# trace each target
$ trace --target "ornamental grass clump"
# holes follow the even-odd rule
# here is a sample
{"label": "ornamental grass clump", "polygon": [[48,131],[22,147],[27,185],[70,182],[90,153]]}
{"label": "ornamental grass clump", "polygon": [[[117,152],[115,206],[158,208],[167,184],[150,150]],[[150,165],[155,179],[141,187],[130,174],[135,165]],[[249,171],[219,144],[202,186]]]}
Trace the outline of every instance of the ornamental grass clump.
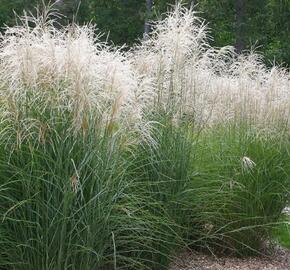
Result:
{"label": "ornamental grass clump", "polygon": [[[43,136],[43,131],[56,124],[50,121],[65,121],[70,123],[68,127],[68,132],[86,132],[90,123],[95,121],[95,125],[103,132],[111,132],[122,131],[135,133],[144,138],[149,136],[149,125],[143,118],[145,100],[152,98],[148,94],[150,87],[133,69],[130,62],[118,48],[113,48],[99,41],[99,37],[95,35],[95,27],[89,25],[83,26],[73,25],[59,29],[54,28],[54,20],[49,18],[55,14],[48,12],[38,18],[24,17],[21,25],[9,28],[1,38],[0,59],[1,76],[0,80],[2,116],[12,125],[17,126],[18,143],[37,132],[39,137]],[[137,136],[132,136],[132,140],[138,140]]]}
{"label": "ornamental grass clump", "polygon": [[194,223],[193,228],[193,246],[212,251],[241,255],[260,254],[270,247],[266,244],[272,241],[272,230],[280,221],[282,211],[289,201],[290,179],[290,158],[289,151],[290,147],[288,135],[284,132],[275,137],[259,133],[249,126],[234,126],[225,125],[206,132],[195,146],[194,166],[196,173],[191,182],[193,193],[192,200],[194,201],[192,211]]}
{"label": "ornamental grass clump", "polygon": [[89,134],[83,137],[70,134],[51,133],[46,143],[36,146],[30,143],[24,142],[12,152],[10,146],[1,144],[0,168],[1,173],[0,196],[1,239],[0,246],[0,267],[5,270],[12,269],[77,269],[164,269],[173,251],[181,246],[182,240],[176,229],[176,222],[167,213],[160,202],[150,190],[152,183],[148,182],[141,183],[139,179],[135,179],[132,168],[137,166],[129,150],[124,150],[122,139],[116,136],[112,139],[102,136],[96,136],[96,132],[89,130]]}
{"label": "ornamental grass clump", "polygon": [[267,69],[257,54],[236,55],[232,47],[212,48],[208,41],[207,27],[194,11],[178,4],[166,17],[153,25],[151,34],[128,52],[100,41],[93,25],[55,27],[58,14],[48,10],[36,17],[25,15],[18,26],[7,28],[0,41],[0,266],[6,270],[121,269],[166,269],[175,252],[185,247],[190,247],[244,254],[260,252],[272,229],[278,221],[282,210],[289,201],[289,129],[290,87],[289,72],[278,67]]}
{"label": "ornamental grass clump", "polygon": [[233,47],[212,48],[209,44],[208,31],[204,21],[197,17],[193,10],[177,5],[173,11],[168,13],[166,18],[154,24],[152,34],[143,41],[141,45],[134,49],[131,56],[134,61],[135,69],[141,74],[149,78],[154,85],[155,97],[153,105],[173,114],[174,121],[178,122],[183,119],[194,122],[197,126],[212,126],[220,123],[246,121],[253,123],[261,129],[273,129],[282,123],[288,125],[289,118],[290,98],[289,90],[290,84],[289,73],[285,70],[275,66],[270,69],[266,68],[260,55],[251,52],[240,55],[236,55]]}
{"label": "ornamental grass clump", "polygon": [[[184,212],[188,218],[192,215],[192,230],[191,235],[192,245],[221,252],[229,252],[237,254],[250,254],[262,252],[265,242],[271,238],[270,234],[289,198],[289,131],[290,79],[289,72],[279,67],[266,68],[260,55],[253,52],[237,55],[232,47],[212,48],[208,42],[207,29],[203,20],[197,17],[195,11],[177,5],[173,11],[168,13],[165,19],[155,23],[151,34],[129,53],[137,72],[151,80],[155,94],[149,109],[166,121],[158,120],[167,130],[175,129],[179,134],[184,134],[184,125],[191,129],[191,151],[189,157],[186,151],[182,150],[187,161],[182,178],[191,175],[192,186],[187,185],[181,197],[186,201],[180,209],[191,208],[190,212]],[[178,179],[177,170],[172,171],[183,159],[175,160],[164,172],[162,168],[175,149],[168,145],[164,149],[160,148],[155,156],[159,169],[164,177]],[[159,134],[164,134],[161,126]],[[168,147],[172,151],[167,153]]]}
{"label": "ornamental grass clump", "polygon": [[147,101],[151,99],[151,83],[135,72],[129,59],[118,49],[99,42],[94,33],[95,27],[74,25],[58,29],[53,27],[54,22],[49,16],[54,14],[45,13],[44,16],[35,18],[23,17],[21,25],[9,28],[1,38],[0,53],[0,100],[1,104],[0,123],[0,218],[1,222],[0,237],[0,268],[22,270],[49,269],[53,270],[74,269],[161,269],[166,267],[174,250],[183,243],[181,236],[175,232],[177,225],[150,190],[151,184],[135,178],[135,171],[138,166],[136,160],[136,149],[141,143],[152,147],[156,144],[151,135],[151,122],[144,117]]}

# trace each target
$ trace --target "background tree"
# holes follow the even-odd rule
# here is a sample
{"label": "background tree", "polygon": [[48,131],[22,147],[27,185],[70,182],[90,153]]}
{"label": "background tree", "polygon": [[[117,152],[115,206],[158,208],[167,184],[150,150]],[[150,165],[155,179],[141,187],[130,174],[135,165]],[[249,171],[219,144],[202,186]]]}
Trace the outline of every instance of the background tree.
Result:
{"label": "background tree", "polygon": [[146,0],[146,17],[144,27],[144,34],[147,35],[149,34],[150,30],[150,24],[149,20],[151,17],[152,9],[153,5],[153,1],[151,0]]}
{"label": "background tree", "polygon": [[244,32],[244,10],[245,12],[244,0],[236,0],[236,5],[235,3],[236,11],[236,42],[235,44],[236,50],[239,54],[240,53],[244,50],[244,38],[243,40]]}
{"label": "background tree", "polygon": [[[254,46],[265,55],[267,63],[276,62],[290,65],[290,44],[289,40],[290,34],[290,0],[255,0],[251,1],[239,0],[183,0],[182,3],[188,6],[194,4],[196,9],[206,21],[210,30],[210,34],[213,38],[212,45],[217,46],[232,45],[236,46],[238,52],[244,49],[248,50]],[[135,43],[138,39],[143,37],[144,31],[148,32],[149,26],[148,21],[157,19],[173,5],[176,3],[176,0],[58,0],[56,6],[66,17],[60,22],[66,24],[74,19],[79,23],[91,22],[96,24],[100,31],[104,33],[103,38],[106,39],[109,33],[109,39],[115,44],[120,45],[126,44],[130,46]],[[11,25],[15,23],[14,11],[21,15],[23,8],[32,10],[34,5],[40,4],[43,0],[1,0],[0,7],[0,26]]]}
{"label": "background tree", "polygon": [[18,13],[16,14],[21,14],[25,8],[26,10],[30,9],[34,9],[32,8],[40,1],[34,0],[1,0],[0,5],[0,26],[2,27],[5,25],[11,25],[15,24],[15,16],[14,12]]}

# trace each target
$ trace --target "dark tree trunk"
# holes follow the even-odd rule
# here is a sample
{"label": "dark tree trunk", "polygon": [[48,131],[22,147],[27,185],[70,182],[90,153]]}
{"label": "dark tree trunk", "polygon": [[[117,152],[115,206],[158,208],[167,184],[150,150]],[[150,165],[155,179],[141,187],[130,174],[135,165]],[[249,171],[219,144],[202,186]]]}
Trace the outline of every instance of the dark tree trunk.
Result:
{"label": "dark tree trunk", "polygon": [[244,17],[245,9],[244,0],[236,0],[236,6],[235,4],[236,10],[236,42],[235,46],[237,53],[241,53],[244,49],[245,48],[244,39]]}
{"label": "dark tree trunk", "polygon": [[153,0],[146,0],[146,15],[144,27],[144,35],[145,37],[149,34],[150,30],[150,25],[149,21],[152,10],[153,2]]}

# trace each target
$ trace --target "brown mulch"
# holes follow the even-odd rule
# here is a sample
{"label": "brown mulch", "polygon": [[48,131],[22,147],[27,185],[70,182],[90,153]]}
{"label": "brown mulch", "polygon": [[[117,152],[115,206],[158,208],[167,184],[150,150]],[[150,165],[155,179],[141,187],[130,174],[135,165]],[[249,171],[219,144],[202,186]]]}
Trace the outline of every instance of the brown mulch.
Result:
{"label": "brown mulch", "polygon": [[202,253],[196,252],[186,252],[180,255],[176,262],[170,267],[170,270],[290,270],[290,250],[287,250],[280,247],[275,248],[270,256],[260,257],[243,258],[227,257],[217,257],[213,255],[207,255]]}

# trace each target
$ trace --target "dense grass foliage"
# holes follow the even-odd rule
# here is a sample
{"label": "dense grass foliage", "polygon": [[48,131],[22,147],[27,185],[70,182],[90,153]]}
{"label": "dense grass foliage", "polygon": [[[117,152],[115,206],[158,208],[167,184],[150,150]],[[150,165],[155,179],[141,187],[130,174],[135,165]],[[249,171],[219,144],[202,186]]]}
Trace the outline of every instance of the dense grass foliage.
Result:
{"label": "dense grass foliage", "polygon": [[274,228],[273,233],[275,239],[280,245],[289,249],[290,249],[290,219],[288,214],[285,214],[285,215],[281,217],[281,223],[278,224],[277,227]]}
{"label": "dense grass foliage", "polygon": [[195,147],[196,153],[194,161],[196,165],[196,175],[192,181],[192,187],[196,190],[194,198],[196,207],[193,211],[196,215],[197,224],[203,229],[203,238],[199,241],[202,247],[218,247],[218,250],[241,254],[264,250],[265,241],[271,237],[271,228],[278,222],[282,211],[289,198],[290,179],[289,154],[289,142],[282,132],[279,137],[266,136],[258,133],[247,126],[232,126],[217,127],[203,135]]}
{"label": "dense grass foliage", "polygon": [[80,27],[76,25],[56,30],[49,10],[37,18],[23,18],[23,26],[11,28],[1,37],[0,56],[0,199],[0,266],[5,270],[44,269],[48,270],[165,269],[178,251],[186,248],[199,248],[217,252],[240,254],[256,254],[262,251],[289,200],[290,178],[289,106],[290,102],[289,73],[276,67],[268,71],[255,55],[237,57],[230,48],[214,49],[207,44],[206,28],[193,11],[177,6],[174,12],[155,26],[152,35],[127,54],[98,41],[91,26]]}
{"label": "dense grass foliage", "polygon": [[142,264],[152,270],[156,264],[157,270],[161,268],[159,259],[170,254],[170,246],[178,244],[178,240],[174,229],[176,225],[160,204],[161,199],[156,198],[151,190],[152,181],[142,182],[138,179],[134,178],[133,167],[134,158],[122,144],[117,136],[110,138],[106,136],[101,137],[95,132],[78,137],[68,134],[54,132],[45,143],[33,145],[29,143],[24,143],[12,152],[9,152],[10,147],[2,145],[1,150],[1,213],[3,235],[1,239],[1,265],[14,269],[89,269],[108,266],[109,269],[126,267],[140,269]]}

